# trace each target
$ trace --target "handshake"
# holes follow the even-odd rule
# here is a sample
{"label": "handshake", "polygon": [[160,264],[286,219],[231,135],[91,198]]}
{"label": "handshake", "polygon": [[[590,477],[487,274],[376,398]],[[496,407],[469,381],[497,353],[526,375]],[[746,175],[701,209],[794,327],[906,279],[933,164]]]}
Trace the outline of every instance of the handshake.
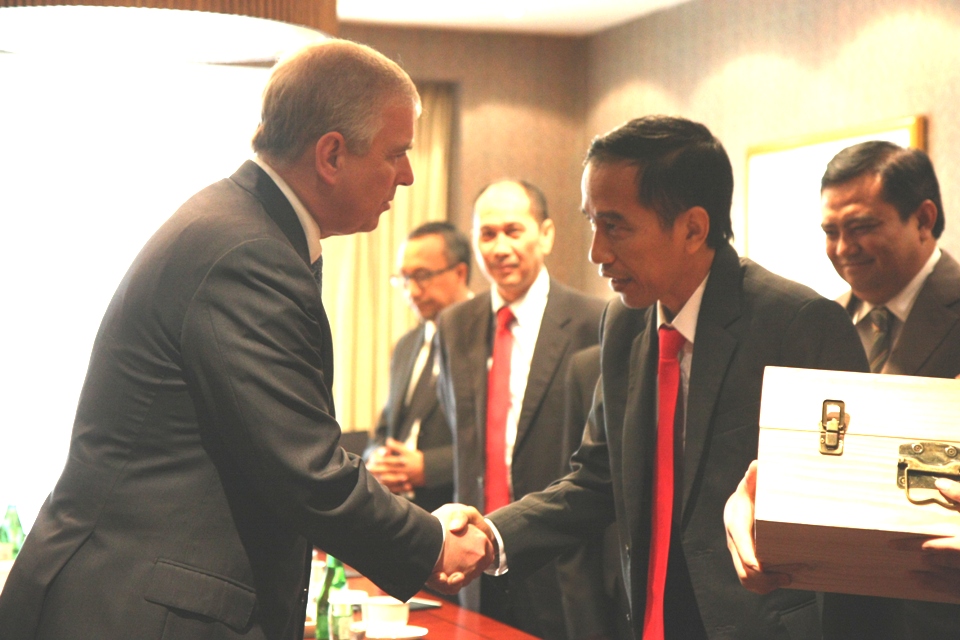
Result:
{"label": "handshake", "polygon": [[475,508],[457,504],[446,504],[432,513],[444,524],[445,537],[442,552],[427,583],[432,588],[444,594],[454,594],[481,574],[493,563],[496,551],[496,541],[492,530],[481,514]]}

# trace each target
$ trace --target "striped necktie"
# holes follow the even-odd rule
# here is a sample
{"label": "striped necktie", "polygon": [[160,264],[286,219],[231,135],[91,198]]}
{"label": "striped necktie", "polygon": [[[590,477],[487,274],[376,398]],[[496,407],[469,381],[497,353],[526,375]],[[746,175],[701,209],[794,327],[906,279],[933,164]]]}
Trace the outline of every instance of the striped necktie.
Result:
{"label": "striped necktie", "polygon": [[317,260],[310,265],[310,268],[314,278],[317,283],[318,289],[320,289],[322,295],[322,272],[323,260],[322,255],[317,258]]}
{"label": "striped necktie", "polygon": [[872,373],[880,373],[889,357],[891,348],[891,335],[892,313],[884,306],[873,308],[868,315],[874,334],[874,341],[870,350],[869,357],[870,369]]}

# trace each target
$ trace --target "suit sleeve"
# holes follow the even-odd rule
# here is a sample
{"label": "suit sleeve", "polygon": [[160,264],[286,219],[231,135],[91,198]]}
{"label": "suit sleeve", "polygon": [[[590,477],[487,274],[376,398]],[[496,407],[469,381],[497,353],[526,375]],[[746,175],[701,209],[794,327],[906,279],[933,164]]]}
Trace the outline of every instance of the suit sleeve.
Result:
{"label": "suit sleeve", "polygon": [[233,474],[276,511],[276,515],[313,543],[349,563],[392,595],[404,599],[413,595],[429,576],[442,548],[442,527],[434,517],[389,493],[366,470],[361,460],[339,447],[340,428],[331,413],[330,382],[322,369],[325,317],[313,279],[296,254],[279,242],[264,240],[246,243],[224,255],[209,272],[189,305],[181,335],[183,368],[201,418],[202,435],[222,475]]}
{"label": "suit sleeve", "polygon": [[783,360],[785,366],[857,372],[869,372],[869,366],[860,340],[855,328],[844,309],[834,301],[818,298],[809,302],[802,307],[788,328],[783,344],[784,348]]}
{"label": "suit sleeve", "polygon": [[[561,588],[562,606],[568,637],[574,640],[582,638],[615,637],[612,621],[612,604],[604,589],[603,538],[595,538],[560,556],[557,563],[557,572]],[[565,381],[565,449],[563,453],[563,464],[569,467],[571,454],[577,449],[582,441],[599,374],[599,347],[591,347],[580,351],[572,357]]]}

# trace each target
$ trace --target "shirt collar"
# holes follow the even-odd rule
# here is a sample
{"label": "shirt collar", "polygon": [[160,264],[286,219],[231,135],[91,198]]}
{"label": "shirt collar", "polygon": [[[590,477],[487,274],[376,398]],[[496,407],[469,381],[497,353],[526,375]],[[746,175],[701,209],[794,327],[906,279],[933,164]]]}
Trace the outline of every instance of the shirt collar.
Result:
{"label": "shirt collar", "polygon": [[937,245],[926,263],[908,284],[898,293],[883,305],[874,305],[861,299],[852,319],[855,325],[877,306],[884,306],[902,323],[906,322],[909,315],[923,285],[935,267],[942,254]]}
{"label": "shirt collar", "polygon": [[434,336],[436,332],[436,323],[432,320],[424,320],[424,342],[427,343],[432,341]]}
{"label": "shirt collar", "polygon": [[[534,282],[524,294],[508,305],[515,316],[517,325],[523,326],[525,322],[529,322],[542,317],[545,301],[549,293],[549,277],[546,267],[542,267]],[[506,304],[494,285],[491,289],[491,301],[493,312],[495,315],[499,309]]]}
{"label": "shirt collar", "polygon": [[709,277],[709,272],[672,321],[668,321],[663,305],[658,300],[657,307],[657,315],[658,327],[664,325],[671,326],[679,332],[690,345],[694,344],[697,322],[706,284]]}
{"label": "shirt collar", "polygon": [[321,256],[322,250],[320,242],[321,236],[321,231],[318,224],[294,192],[281,176],[271,167],[267,163],[261,156],[257,155],[252,159],[274,182],[288,200],[293,208],[303,229],[307,242],[311,265]]}

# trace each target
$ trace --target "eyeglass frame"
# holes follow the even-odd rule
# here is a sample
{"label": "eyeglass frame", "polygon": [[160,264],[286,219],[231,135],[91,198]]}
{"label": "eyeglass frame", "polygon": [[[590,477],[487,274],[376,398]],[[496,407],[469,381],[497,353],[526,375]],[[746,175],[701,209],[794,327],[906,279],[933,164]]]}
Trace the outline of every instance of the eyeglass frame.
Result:
{"label": "eyeglass frame", "polygon": [[405,288],[409,286],[410,281],[415,282],[421,288],[438,276],[450,271],[459,266],[463,262],[457,262],[442,269],[430,271],[428,270],[418,270],[409,275],[403,274],[397,274],[389,276],[389,281],[392,286],[398,288]]}

